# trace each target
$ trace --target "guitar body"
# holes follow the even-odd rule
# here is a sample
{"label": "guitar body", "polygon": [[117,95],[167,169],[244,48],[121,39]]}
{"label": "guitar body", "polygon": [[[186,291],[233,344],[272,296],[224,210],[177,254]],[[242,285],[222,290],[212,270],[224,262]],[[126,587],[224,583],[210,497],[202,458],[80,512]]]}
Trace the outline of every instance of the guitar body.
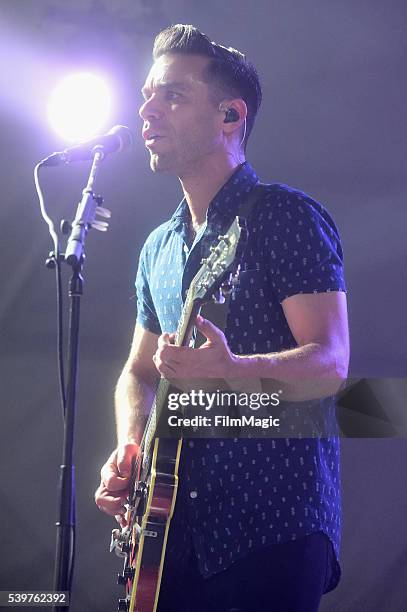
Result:
{"label": "guitar body", "polygon": [[157,605],[169,526],[174,509],[178,484],[178,469],[182,444],[182,440],[174,439],[160,439],[156,438],[154,444],[149,483],[148,481],[147,499],[145,512],[138,525],[141,529],[140,536],[136,524],[133,528],[133,535],[129,558],[130,565],[135,571],[133,580],[128,579],[127,590],[130,595],[130,601],[129,612],[155,612]]}

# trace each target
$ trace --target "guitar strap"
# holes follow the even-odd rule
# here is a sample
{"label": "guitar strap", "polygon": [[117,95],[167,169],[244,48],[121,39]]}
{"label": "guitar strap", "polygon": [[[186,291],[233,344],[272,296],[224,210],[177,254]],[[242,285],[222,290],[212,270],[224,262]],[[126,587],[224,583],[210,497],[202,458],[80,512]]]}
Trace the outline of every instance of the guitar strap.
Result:
{"label": "guitar strap", "polygon": [[[201,315],[205,318],[209,320],[220,329],[224,331],[226,327],[228,312],[229,312],[230,294],[225,296],[225,303],[219,304],[212,300],[204,305],[201,311]],[[264,194],[266,184],[257,182],[245,200],[240,205],[237,212],[237,216],[241,217],[246,220],[248,219],[255,205]],[[193,346],[198,347],[200,346],[207,340],[202,334],[198,333]]]}

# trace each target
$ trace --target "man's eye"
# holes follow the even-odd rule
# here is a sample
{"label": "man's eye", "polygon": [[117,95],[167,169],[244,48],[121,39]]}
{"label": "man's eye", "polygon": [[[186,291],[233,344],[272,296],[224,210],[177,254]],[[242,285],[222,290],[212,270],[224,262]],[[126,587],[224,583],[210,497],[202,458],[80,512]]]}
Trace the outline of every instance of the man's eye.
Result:
{"label": "man's eye", "polygon": [[181,96],[182,95],[177,92],[173,91],[168,91],[167,94],[167,99],[170,100],[176,100],[180,98]]}

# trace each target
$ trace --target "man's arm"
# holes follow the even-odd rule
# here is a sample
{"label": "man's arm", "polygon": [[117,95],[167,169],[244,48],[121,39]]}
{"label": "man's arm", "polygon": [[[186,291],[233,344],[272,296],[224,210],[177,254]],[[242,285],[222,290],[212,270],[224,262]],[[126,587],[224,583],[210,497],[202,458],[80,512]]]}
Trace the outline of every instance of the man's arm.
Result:
{"label": "man's arm", "polygon": [[289,400],[305,400],[328,396],[337,392],[342,382],[346,378],[349,360],[349,341],[347,317],[346,297],[345,292],[331,292],[308,294],[299,294],[286,298],[282,303],[287,322],[299,347],[275,353],[242,356],[231,353],[223,333],[208,321],[198,319],[197,326],[208,340],[198,350],[187,347],[176,347],[169,342],[168,335],[164,334],[159,339],[157,352],[154,359],[158,370],[169,379],[185,378],[194,379],[217,378],[221,377],[227,380],[245,380],[261,379],[265,390],[276,390],[276,385],[283,388],[283,398]]}
{"label": "man's arm", "polygon": [[299,294],[286,298],[282,303],[284,313],[293,336],[299,347],[276,353],[235,357],[237,377],[258,377],[262,379],[264,388],[271,387],[275,390],[276,382],[281,383],[287,400],[304,400],[322,397],[336,393],[347,376],[349,363],[349,338],[346,294],[342,292],[327,292],[314,294]]}
{"label": "man's arm", "polygon": [[153,356],[157,349],[158,339],[157,335],[143,328],[140,324],[136,324],[133,340],[129,356],[118,381],[115,394],[115,410],[118,446],[131,443],[140,444],[146,422],[153,400],[159,376],[153,361]]}
{"label": "man's arm", "polygon": [[152,359],[157,347],[158,335],[152,333],[137,324],[135,330],[129,357],[118,380],[115,396],[115,408],[117,432],[117,448],[113,451],[108,460],[101,469],[101,482],[95,494],[95,501],[99,508],[108,514],[116,516],[121,525],[125,525],[124,515],[132,460],[138,451],[146,420],[152,404],[159,376]]}

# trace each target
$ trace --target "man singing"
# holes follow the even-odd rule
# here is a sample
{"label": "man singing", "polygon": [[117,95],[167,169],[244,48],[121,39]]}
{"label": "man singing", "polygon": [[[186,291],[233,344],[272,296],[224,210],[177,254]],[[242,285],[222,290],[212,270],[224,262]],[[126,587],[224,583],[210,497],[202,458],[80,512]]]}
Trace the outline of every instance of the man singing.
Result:
{"label": "man singing", "polygon": [[[142,249],[137,276],[137,320],[130,354],[118,382],[116,394],[117,447],[102,469],[102,480],[95,497],[98,506],[123,524],[131,460],[136,454],[160,374],[168,379],[253,379],[259,381],[342,381],[347,375],[349,352],[346,299],[341,246],[336,226],[323,206],[304,193],[280,183],[265,184],[247,220],[249,242],[244,255],[239,284],[230,301],[225,332],[199,316],[195,324],[207,341],[198,348],[174,346],[174,337],[187,289],[210,245],[228,227],[259,179],[244,154],[261,100],[261,88],[257,72],[240,51],[217,44],[191,25],[175,25],[160,32],[154,41],[153,64],[142,90],[144,101],[139,112],[143,122],[143,136],[153,172],[170,172],[179,178],[184,197],[170,219],[151,232]],[[184,440],[179,471],[179,487],[168,540],[158,606],[159,611],[315,612],[322,596],[337,585],[340,575],[338,560],[340,533],[339,442],[335,437],[291,438]],[[332,399],[321,400],[331,411]]]}

